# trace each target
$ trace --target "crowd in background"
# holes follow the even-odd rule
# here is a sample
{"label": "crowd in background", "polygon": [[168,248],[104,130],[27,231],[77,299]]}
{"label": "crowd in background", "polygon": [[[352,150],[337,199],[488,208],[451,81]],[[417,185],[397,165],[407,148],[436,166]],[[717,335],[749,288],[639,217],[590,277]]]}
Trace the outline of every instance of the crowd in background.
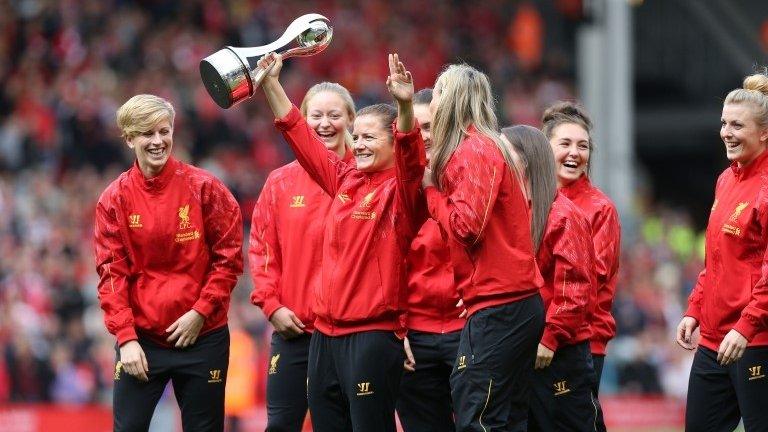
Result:
{"label": "crowd in background", "polygon": [[[578,14],[570,0],[551,2],[490,0],[480,3],[454,0],[430,2],[428,16],[423,2],[375,0],[360,2],[333,0],[312,5],[296,0],[275,2],[254,0],[162,1],[0,0],[0,309],[0,402],[110,403],[115,357],[114,338],[106,332],[98,305],[92,243],[94,206],[102,189],[132,162],[114,124],[114,109],[135,93],[153,93],[171,100],[178,111],[174,135],[174,155],[211,171],[227,184],[241,204],[246,222],[268,172],[291,159],[260,96],[229,110],[219,109],[204,90],[198,74],[198,61],[226,45],[255,46],[274,41],[295,16],[316,11],[329,17],[334,27],[334,40],[326,52],[311,58],[289,60],[281,78],[291,99],[298,102],[309,85],[325,79],[340,82],[352,92],[359,107],[385,99],[386,53],[397,50],[412,70],[418,88],[430,86],[444,63],[463,60],[478,66],[492,77],[502,124],[538,124],[542,108],[555,100],[573,97],[572,37],[566,31]],[[683,211],[638,206],[638,235],[625,236],[614,311],[619,336],[610,344],[604,378],[606,391],[684,396],[691,355],[674,345],[673,334],[697,275],[702,267],[701,236]],[[248,303],[251,279],[246,273],[239,282],[230,313],[232,330],[248,337],[233,339],[233,349],[243,349],[241,373],[252,395],[242,397],[245,405],[259,400],[270,328],[257,308]],[[242,372],[250,364],[256,375]]]}

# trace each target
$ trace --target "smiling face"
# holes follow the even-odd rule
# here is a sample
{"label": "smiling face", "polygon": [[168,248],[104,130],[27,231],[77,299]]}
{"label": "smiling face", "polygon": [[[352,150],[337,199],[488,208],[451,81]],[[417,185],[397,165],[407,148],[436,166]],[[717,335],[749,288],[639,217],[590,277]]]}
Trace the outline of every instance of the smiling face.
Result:
{"label": "smiling face", "polygon": [[345,133],[348,129],[350,123],[350,119],[346,105],[343,99],[335,93],[330,91],[321,91],[311,98],[307,103],[307,122],[310,127],[316,131],[327,148],[342,156],[345,151]]}
{"label": "smiling face", "polygon": [[435,84],[433,90],[432,98],[429,105],[429,110],[430,118],[434,119],[435,112],[440,101],[442,91],[439,77]]}
{"label": "smiling face", "polygon": [[394,148],[390,132],[379,115],[363,115],[356,118],[352,134],[353,140],[353,152],[355,157],[357,169],[363,172],[375,172],[394,167]]}
{"label": "smiling face", "polygon": [[432,141],[431,138],[431,120],[432,118],[428,104],[417,104],[413,106],[414,115],[419,126],[427,157],[429,161],[431,154]]}
{"label": "smiling face", "polygon": [[755,118],[752,107],[748,104],[725,104],[722,112],[720,136],[725,145],[727,158],[732,162],[736,162],[741,166],[746,165],[754,160],[765,150],[768,139],[768,128],[760,127]]}
{"label": "smiling face", "polygon": [[135,152],[138,164],[143,174],[147,178],[151,178],[159,174],[169,158],[173,145],[173,129],[169,120],[167,118],[161,120],[149,130],[141,132],[131,138],[126,139],[127,146]]}
{"label": "smiling face", "polygon": [[549,141],[553,151],[556,167],[557,178],[559,186],[565,186],[579,179],[585,172],[587,168],[590,156],[590,148],[589,135],[583,127],[574,123],[563,123],[555,128]]}
{"label": "smiling face", "polygon": [[510,141],[505,134],[501,134],[500,138],[506,145],[510,152],[514,166],[516,175],[518,176],[518,180],[523,187],[522,191],[530,207],[531,195],[531,190],[530,181],[527,176],[527,167],[525,162],[521,157],[514,145]]}

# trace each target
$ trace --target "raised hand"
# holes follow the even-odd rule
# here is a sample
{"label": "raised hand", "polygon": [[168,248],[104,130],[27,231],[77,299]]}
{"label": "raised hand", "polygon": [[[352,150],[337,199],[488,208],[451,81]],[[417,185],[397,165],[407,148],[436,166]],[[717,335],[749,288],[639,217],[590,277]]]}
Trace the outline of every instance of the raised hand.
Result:
{"label": "raised hand", "polygon": [[399,61],[399,57],[397,53],[388,55],[389,67],[389,75],[386,82],[389,91],[398,103],[407,103],[412,101],[414,90],[413,78],[410,72],[406,70],[402,62]]}
{"label": "raised hand", "polygon": [[283,64],[282,59],[282,55],[278,54],[272,51],[263,57],[258,61],[257,66],[260,68],[268,71],[265,79],[279,79],[280,72]]}
{"label": "raised hand", "polygon": [[280,119],[286,116],[290,112],[292,105],[279,81],[279,76],[282,66],[282,55],[273,52],[264,56],[257,64],[259,68],[267,71],[265,76],[261,83],[261,87],[264,92],[268,103],[276,119]]}

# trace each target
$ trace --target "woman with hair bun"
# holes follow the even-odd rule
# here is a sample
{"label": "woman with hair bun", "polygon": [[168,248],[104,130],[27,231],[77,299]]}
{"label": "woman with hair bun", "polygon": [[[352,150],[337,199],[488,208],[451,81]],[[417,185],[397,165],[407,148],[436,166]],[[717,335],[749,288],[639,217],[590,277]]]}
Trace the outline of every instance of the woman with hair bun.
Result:
{"label": "woman with hair bun", "polygon": [[[549,141],[554,155],[558,186],[561,192],[575,204],[584,213],[590,224],[595,255],[595,273],[597,288],[597,300],[590,312],[590,323],[592,334],[590,341],[590,349],[593,359],[596,378],[594,393],[598,393],[607,344],[615,335],[616,330],[615,321],[611,313],[618,274],[620,247],[620,224],[618,214],[614,204],[600,189],[592,185],[588,177],[591,153],[595,150],[591,135],[592,123],[585,109],[581,106],[572,102],[560,101],[545,110],[542,120],[543,125],[542,130]],[[554,354],[543,352],[540,348],[538,356]]]}
{"label": "woman with hair bun", "polygon": [[768,77],[765,72],[749,76],[744,80],[743,88],[731,91],[725,99],[722,113],[720,135],[731,165],[718,178],[715,189],[715,197],[707,226],[705,266],[689,298],[689,306],[677,329],[676,342],[689,351],[696,347],[692,340],[692,333],[699,326],[701,337],[690,373],[686,415],[686,431],[733,431],[742,417],[746,431],[766,430],[767,413],[764,402],[768,399],[768,380],[765,369],[768,365],[768,239],[768,137]]}
{"label": "woman with hair bun", "polygon": [[489,81],[486,75],[467,65],[449,65],[435,82],[430,110],[433,114],[432,132],[433,148],[430,163],[433,171],[424,176],[424,190],[430,214],[437,222],[449,245],[456,286],[468,312],[468,319],[461,333],[457,358],[450,379],[457,431],[526,430],[528,416],[531,373],[544,323],[544,309],[539,291],[543,282],[536,264],[527,202],[513,167],[512,150],[499,137]]}

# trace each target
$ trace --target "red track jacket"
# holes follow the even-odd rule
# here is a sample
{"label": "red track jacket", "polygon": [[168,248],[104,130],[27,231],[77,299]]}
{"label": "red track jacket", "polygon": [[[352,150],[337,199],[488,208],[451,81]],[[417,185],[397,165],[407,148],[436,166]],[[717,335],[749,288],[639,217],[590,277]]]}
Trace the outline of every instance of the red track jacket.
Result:
{"label": "red track jacket", "polygon": [[252,216],[249,252],[249,261],[254,287],[251,297],[252,302],[261,308],[268,319],[278,309],[284,306],[293,311],[306,326],[304,330],[310,332],[314,329],[313,297],[320,284],[320,270],[322,263],[322,248],[326,217],[333,201],[312,179],[298,162],[294,161],[273,171],[265,183]]}
{"label": "red track jacket", "polygon": [[719,176],[716,186],[715,197],[706,232],[706,249],[705,266],[689,299],[689,307],[685,314],[697,319],[700,323],[701,345],[716,351],[726,334],[733,328],[749,340],[749,346],[764,346],[768,345],[768,264],[768,152],[764,152],[746,167],[740,168],[734,163]]}
{"label": "red track jacket", "polygon": [[159,175],[151,179],[145,178],[136,164],[108,186],[99,199],[96,210],[95,237],[96,268],[99,275],[98,292],[108,331],[116,336],[119,344],[136,339],[138,332],[167,347],[165,329],[192,308],[206,317],[201,335],[226,324],[230,295],[242,270],[242,220],[239,206],[224,184],[206,171],[180,162],[171,157]]}
{"label": "red track jacket", "polygon": [[357,170],[353,161],[342,160],[335,154],[328,151],[294,105],[285,118],[276,120],[275,124],[293,149],[299,161],[309,174],[333,199],[324,234],[323,257],[321,284],[315,295],[316,329],[327,335],[338,336],[369,330],[391,330],[401,335],[405,333],[407,304],[406,289],[406,257],[410,243],[418,231],[426,216],[420,191],[425,163],[425,155],[419,129],[415,128],[406,135],[395,130],[395,168],[373,173],[364,173]]}
{"label": "red track jacket", "polygon": [[616,331],[615,321],[611,313],[618,275],[621,230],[618,214],[612,201],[597,188],[592,185],[586,175],[583,176],[571,184],[560,189],[582,212],[589,222],[591,228],[595,257],[595,274],[597,282],[597,301],[591,318],[592,336],[590,343],[592,353],[598,355],[604,355],[607,344],[615,335]]}
{"label": "red track jacket", "polygon": [[592,333],[589,318],[596,300],[596,284],[594,272],[594,255],[590,227],[583,213],[567,198],[559,191],[550,210],[547,225],[537,257],[540,270],[545,283],[541,290],[546,312],[546,323],[541,343],[555,352],[560,346],[576,344],[590,339]]}
{"label": "red track jacket", "polygon": [[500,151],[490,139],[479,134],[471,127],[468,135],[460,144],[445,167],[442,180],[443,191],[431,186],[425,189],[429,212],[446,234],[449,242],[457,289],[467,308],[469,316],[481,309],[520,300],[536,294],[544,283],[536,265],[530,233],[530,219],[528,206],[516,177],[507,165]]}
{"label": "red track jacket", "polygon": [[435,220],[429,218],[421,228],[418,234],[412,243],[408,258],[409,269],[408,274],[408,328],[417,331],[432,333],[448,333],[463,329],[465,319],[457,317],[461,311],[456,306],[459,299],[451,265],[450,250],[446,242],[442,237],[439,226]]}

